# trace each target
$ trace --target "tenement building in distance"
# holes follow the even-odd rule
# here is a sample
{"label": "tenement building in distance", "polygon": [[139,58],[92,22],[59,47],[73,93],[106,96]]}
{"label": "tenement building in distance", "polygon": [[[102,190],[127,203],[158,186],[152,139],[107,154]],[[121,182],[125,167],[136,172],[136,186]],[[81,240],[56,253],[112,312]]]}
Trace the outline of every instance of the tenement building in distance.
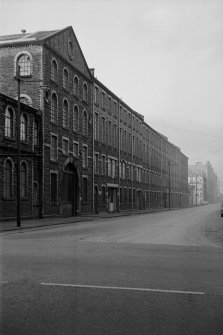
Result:
{"label": "tenement building in distance", "polygon": [[[94,76],[94,70],[89,68],[72,27],[68,27],[61,30],[24,33],[0,37],[0,97],[1,101],[0,146],[0,218],[15,217],[17,213],[10,208],[16,208],[17,178],[16,132],[20,131],[21,156],[19,161],[20,173],[21,217],[72,216],[86,213],[111,212],[115,211],[188,206],[188,159],[178,147],[169,142],[167,138],[148,125],[141,114],[132,109]],[[20,115],[20,124],[16,121],[18,113],[18,98],[21,102]]]}

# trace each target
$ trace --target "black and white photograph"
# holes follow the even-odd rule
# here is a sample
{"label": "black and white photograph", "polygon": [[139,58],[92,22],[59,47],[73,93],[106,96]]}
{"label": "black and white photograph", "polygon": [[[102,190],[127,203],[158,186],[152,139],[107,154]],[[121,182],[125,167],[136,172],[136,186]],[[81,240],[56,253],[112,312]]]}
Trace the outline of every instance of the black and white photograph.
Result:
{"label": "black and white photograph", "polygon": [[223,0],[0,0],[0,335],[223,335]]}

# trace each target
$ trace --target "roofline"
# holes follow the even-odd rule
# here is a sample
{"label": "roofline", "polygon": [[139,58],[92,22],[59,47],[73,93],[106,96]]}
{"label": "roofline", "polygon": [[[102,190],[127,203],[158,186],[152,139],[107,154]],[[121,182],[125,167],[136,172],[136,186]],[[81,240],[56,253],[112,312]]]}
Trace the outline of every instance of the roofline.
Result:
{"label": "roofline", "polygon": [[57,35],[57,34],[62,32],[71,28],[72,29],[73,29],[72,26],[67,26],[67,27],[57,30],[45,37],[40,39],[40,41],[44,41],[47,40],[47,39],[52,37],[53,36]]}
{"label": "roofline", "polygon": [[155,133],[163,140],[167,143],[174,149],[187,159],[189,159],[181,150],[181,148],[169,141],[168,138],[166,139],[167,136],[163,135],[152,127],[144,120],[144,115],[143,115],[139,113],[134,110],[123,101],[115,94],[109,89],[99,80],[94,76],[93,77],[93,81],[100,86],[106,90],[114,97],[123,105],[130,111],[133,113],[138,114],[136,115],[140,120],[140,115],[142,115],[143,117],[142,123],[145,125],[151,130]]}
{"label": "roofline", "polygon": [[[9,96],[4,94],[5,93],[0,92],[0,99],[5,100],[11,102],[11,104],[17,105],[18,103],[19,102],[15,99]],[[39,109],[37,109],[29,105],[25,104],[21,102],[21,108],[23,109],[27,109],[33,113],[38,113],[39,111]]]}

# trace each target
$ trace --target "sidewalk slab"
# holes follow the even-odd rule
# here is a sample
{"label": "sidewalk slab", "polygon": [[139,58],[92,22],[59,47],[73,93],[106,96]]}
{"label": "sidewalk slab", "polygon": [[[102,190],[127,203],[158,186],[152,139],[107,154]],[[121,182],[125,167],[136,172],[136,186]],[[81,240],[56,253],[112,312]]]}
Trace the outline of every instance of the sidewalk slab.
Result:
{"label": "sidewalk slab", "polygon": [[160,211],[169,210],[165,209],[160,208],[160,209],[135,210],[123,211],[111,213],[105,212],[97,214],[92,214],[82,215],[70,217],[53,217],[49,218],[39,219],[21,220],[21,227],[17,227],[17,220],[9,221],[0,221],[0,232],[15,231],[19,231],[30,228],[37,228],[46,227],[63,224],[68,224],[75,223],[92,221],[98,219],[107,219],[111,218],[124,216],[131,215],[145,214]]}

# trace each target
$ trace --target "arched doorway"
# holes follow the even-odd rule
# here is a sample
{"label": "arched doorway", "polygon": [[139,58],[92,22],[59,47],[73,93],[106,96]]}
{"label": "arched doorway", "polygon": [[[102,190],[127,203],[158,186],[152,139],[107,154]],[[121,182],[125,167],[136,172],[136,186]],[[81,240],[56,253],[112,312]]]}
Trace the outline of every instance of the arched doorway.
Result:
{"label": "arched doorway", "polygon": [[96,215],[98,212],[98,194],[99,194],[98,190],[98,186],[96,185],[95,184],[94,193],[94,211]]}
{"label": "arched doorway", "polygon": [[62,216],[67,217],[76,215],[79,207],[79,185],[78,174],[76,169],[73,163],[69,162],[65,167],[63,171],[62,181],[61,188],[61,200]]}
{"label": "arched doorway", "polygon": [[137,190],[137,192],[136,205],[137,209],[140,209],[138,210],[142,209],[142,191],[141,190]]}

